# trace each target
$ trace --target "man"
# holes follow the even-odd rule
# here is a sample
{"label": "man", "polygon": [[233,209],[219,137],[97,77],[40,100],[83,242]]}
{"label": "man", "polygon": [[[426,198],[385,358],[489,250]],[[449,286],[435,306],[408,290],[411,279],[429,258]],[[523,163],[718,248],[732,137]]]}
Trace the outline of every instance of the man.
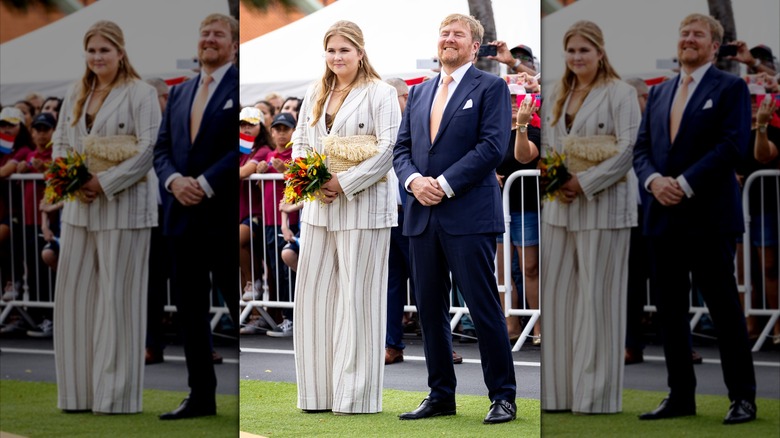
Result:
{"label": "man", "polygon": [[[403,362],[405,345],[403,341],[403,309],[406,302],[406,287],[411,271],[409,253],[409,238],[402,234],[404,216],[403,211],[403,204],[407,194],[399,186],[398,209],[398,226],[391,228],[391,235],[389,257],[387,299],[387,324],[385,350],[385,365]],[[400,109],[402,114],[404,113],[409,93],[409,87],[403,79],[397,78],[390,78],[385,81],[395,87],[397,92]]]}
{"label": "man", "polygon": [[410,236],[410,249],[418,310],[422,328],[430,394],[415,411],[402,414],[401,419],[418,419],[442,415],[454,415],[456,379],[453,366],[448,297],[450,289],[449,270],[462,291],[474,322],[478,337],[484,377],[492,404],[484,423],[510,422],[516,415],[516,384],[509,341],[494,274],[496,235],[504,230],[502,207],[495,169],[502,159],[509,140],[511,109],[506,83],[498,77],[483,73],[470,65],[483,37],[483,26],[474,17],[452,14],[444,19],[439,30],[438,53],[443,72],[434,79],[411,88],[394,152],[395,170],[406,191],[404,235]]}
{"label": "man", "polygon": [[679,78],[655,86],[650,92],[635,148],[634,166],[641,186],[650,193],[644,204],[644,231],[648,238],[651,261],[651,287],[657,303],[666,361],[670,394],[655,410],[641,415],[640,420],[655,420],[695,414],[695,377],[691,355],[691,339],[688,316],[690,284],[689,273],[696,279],[715,325],[720,347],[723,374],[731,404],[724,420],[725,425],[753,421],[756,416],[755,395],[756,383],[744,316],[738,297],[734,268],[735,242],[743,227],[740,190],[735,177],[735,167],[747,154],[751,115],[749,94],[745,82],[739,78],[718,70],[711,64],[721,44],[723,28],[715,19],[704,15],[691,14],[681,22],[678,43],[678,57],[682,70]]}
{"label": "man", "polygon": [[216,378],[212,361],[209,318],[211,284],[221,291],[229,306],[234,323],[238,322],[238,311],[235,291],[238,241],[235,226],[238,221],[238,191],[236,187],[239,154],[237,133],[239,117],[238,71],[232,63],[238,48],[238,23],[233,17],[212,13],[201,23],[198,50],[202,70],[197,77],[171,89],[155,152],[155,169],[162,185],[164,218],[163,232],[170,242],[172,287],[176,296],[179,320],[183,333],[190,394],[176,410],[159,416],[163,421],[216,414],[215,394]]}

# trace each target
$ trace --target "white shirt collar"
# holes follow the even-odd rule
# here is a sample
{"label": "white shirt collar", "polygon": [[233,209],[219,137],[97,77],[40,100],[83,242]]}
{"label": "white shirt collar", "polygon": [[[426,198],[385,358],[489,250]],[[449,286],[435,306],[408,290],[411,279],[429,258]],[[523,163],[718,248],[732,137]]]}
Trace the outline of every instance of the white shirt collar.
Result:
{"label": "white shirt collar", "polygon": [[[218,86],[225,74],[232,64],[233,63],[229,62],[214,70],[211,74],[213,79],[212,83],[215,87]],[[205,73],[201,72],[199,81],[199,85],[201,85]]]}
{"label": "white shirt collar", "polygon": [[[472,63],[471,60],[465,64],[459,67],[453,72],[449,75],[452,76],[454,84],[459,84],[463,78],[467,70],[471,67]],[[441,73],[439,77],[439,86],[442,84],[443,78],[447,73],[442,69]]]}
{"label": "white shirt collar", "polygon": [[[709,62],[699,67],[690,74],[692,78],[693,84],[699,84],[707,71],[713,64]],[[682,84],[682,80],[686,75],[685,71],[681,71],[680,77],[679,79],[678,86]]]}

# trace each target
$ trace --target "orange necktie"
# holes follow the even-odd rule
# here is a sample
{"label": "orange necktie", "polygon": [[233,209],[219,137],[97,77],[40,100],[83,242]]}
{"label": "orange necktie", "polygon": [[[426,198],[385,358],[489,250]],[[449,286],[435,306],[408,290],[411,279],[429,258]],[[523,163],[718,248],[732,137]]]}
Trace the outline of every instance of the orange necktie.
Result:
{"label": "orange necktie", "polygon": [[693,78],[689,75],[686,75],[683,80],[672,108],[670,116],[670,140],[673,142],[678,132],[688,95],[688,87]]}
{"label": "orange necktie", "polygon": [[448,94],[448,84],[454,79],[449,75],[445,75],[442,80],[442,84],[435,100],[431,114],[430,121],[431,142],[433,142],[439,129],[444,109],[446,105]]}
{"label": "orange necktie", "polygon": [[208,86],[213,81],[213,77],[209,75],[205,75],[203,78],[191,111],[191,141],[193,144],[196,137],[201,123],[209,93]]}

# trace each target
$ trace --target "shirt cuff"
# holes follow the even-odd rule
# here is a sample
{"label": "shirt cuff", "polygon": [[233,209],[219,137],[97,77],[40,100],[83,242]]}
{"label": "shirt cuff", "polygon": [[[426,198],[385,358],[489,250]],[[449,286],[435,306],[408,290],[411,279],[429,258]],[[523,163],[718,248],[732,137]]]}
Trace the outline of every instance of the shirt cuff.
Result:
{"label": "shirt cuff", "polygon": [[683,175],[679,175],[676,179],[685,193],[687,197],[687,198],[691,198],[695,195],[693,190]]}
{"label": "shirt cuff", "polygon": [[183,175],[177,172],[167,178],[164,184],[165,189],[170,193],[172,193],[170,186],[173,180],[177,178],[182,177]]}
{"label": "shirt cuff", "polygon": [[656,173],[653,173],[646,179],[644,183],[644,187],[647,192],[652,193],[650,189],[650,183],[655,179],[662,176],[660,173],[654,172]]}
{"label": "shirt cuff", "polygon": [[422,176],[419,172],[415,172],[406,179],[403,186],[406,191],[411,193],[413,191],[410,189],[410,185],[413,180],[418,177],[422,177]]}
{"label": "shirt cuff", "polygon": [[197,180],[199,184],[204,191],[208,199],[213,197],[215,193],[206,179],[203,175],[197,176]]}
{"label": "shirt cuff", "polygon": [[451,198],[455,196],[455,195],[452,189],[443,175],[439,175],[436,179],[441,187],[444,191],[449,199],[450,198]]}

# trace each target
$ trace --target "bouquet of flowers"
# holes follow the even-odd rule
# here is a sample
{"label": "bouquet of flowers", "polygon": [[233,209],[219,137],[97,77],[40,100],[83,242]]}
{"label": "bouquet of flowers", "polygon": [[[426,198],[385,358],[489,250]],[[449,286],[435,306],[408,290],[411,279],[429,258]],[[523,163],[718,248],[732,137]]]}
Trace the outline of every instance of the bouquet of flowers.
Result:
{"label": "bouquet of flowers", "polygon": [[547,153],[539,160],[538,167],[540,171],[540,186],[542,195],[545,200],[552,201],[559,195],[559,191],[562,185],[570,179],[571,175],[565,164],[565,154],[560,154],[552,148],[547,148]]}
{"label": "bouquet of flowers", "polygon": [[313,200],[319,198],[321,188],[324,183],[331,179],[331,175],[325,164],[325,156],[320,154],[315,151],[312,151],[304,157],[299,157],[292,160],[284,174],[285,185],[284,194],[284,201],[290,204],[294,204],[304,200]]}
{"label": "bouquet of flowers", "polygon": [[92,177],[86,166],[84,156],[75,151],[68,151],[65,157],[59,157],[53,160],[44,174],[45,185],[44,198],[47,203],[52,204],[65,200],[71,200],[75,198],[79,189]]}

